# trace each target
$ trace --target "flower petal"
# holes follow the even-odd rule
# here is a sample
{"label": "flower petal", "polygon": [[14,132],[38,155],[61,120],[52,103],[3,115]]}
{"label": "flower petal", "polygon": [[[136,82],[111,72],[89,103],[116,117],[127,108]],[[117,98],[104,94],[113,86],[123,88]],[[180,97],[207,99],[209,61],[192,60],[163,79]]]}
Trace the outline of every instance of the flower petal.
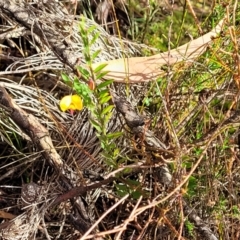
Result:
{"label": "flower petal", "polygon": [[64,112],[68,110],[70,105],[71,105],[72,100],[71,96],[72,97],[71,95],[66,95],[68,96],[64,96],[61,100],[59,104],[60,105],[60,109]]}
{"label": "flower petal", "polygon": [[83,109],[83,105],[82,100],[78,95],[68,95],[66,96],[65,96],[61,99],[60,104],[60,109],[65,112],[65,111],[70,110],[81,110]]}
{"label": "flower petal", "polygon": [[78,95],[72,95],[71,109],[76,110],[81,110],[83,109],[83,105],[82,100]]}

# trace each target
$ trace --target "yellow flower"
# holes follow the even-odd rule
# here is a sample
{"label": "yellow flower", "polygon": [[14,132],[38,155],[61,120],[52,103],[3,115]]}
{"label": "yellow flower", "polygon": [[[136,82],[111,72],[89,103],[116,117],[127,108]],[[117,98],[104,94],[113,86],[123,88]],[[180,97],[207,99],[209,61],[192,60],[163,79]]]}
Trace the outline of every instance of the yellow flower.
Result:
{"label": "yellow flower", "polygon": [[76,110],[81,110],[83,109],[83,105],[82,100],[78,95],[68,95],[66,96],[65,96],[61,99],[60,104],[60,109],[64,112],[68,110],[70,111],[71,115],[73,115],[73,112]]}

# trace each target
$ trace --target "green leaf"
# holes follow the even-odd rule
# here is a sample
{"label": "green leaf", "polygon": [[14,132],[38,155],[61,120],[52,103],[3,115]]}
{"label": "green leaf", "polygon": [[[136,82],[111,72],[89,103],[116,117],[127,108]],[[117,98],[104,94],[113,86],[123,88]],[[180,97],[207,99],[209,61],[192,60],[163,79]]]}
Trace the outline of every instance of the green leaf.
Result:
{"label": "green leaf", "polygon": [[196,195],[197,183],[197,179],[195,177],[191,176],[190,177],[188,183],[187,192],[189,196],[194,196]]}
{"label": "green leaf", "polygon": [[72,88],[73,83],[69,76],[67,74],[63,73],[61,75],[64,83],[70,87]]}
{"label": "green leaf", "polygon": [[62,73],[61,76],[64,82],[67,83],[71,82],[71,81],[68,75],[64,73]]}
{"label": "green leaf", "polygon": [[186,227],[189,235],[193,237],[194,235],[194,231],[195,227],[193,223],[192,223],[187,219],[186,218],[185,225]]}
{"label": "green leaf", "polygon": [[85,57],[84,55],[86,63],[89,65],[91,64],[91,56],[90,58],[89,54],[85,54]]}
{"label": "green leaf", "polygon": [[106,75],[108,75],[106,74],[110,72],[108,71],[103,71],[97,75],[96,78],[97,79],[101,79]]}
{"label": "green leaf", "polygon": [[86,26],[85,28],[86,24],[85,19],[81,19],[83,20],[79,23],[79,31],[85,35],[86,35],[87,30],[86,32]]}
{"label": "green leaf", "polygon": [[97,86],[97,89],[100,89],[105,87],[111,84],[112,82],[113,84],[113,80],[108,80],[106,81],[105,81],[101,83]]}
{"label": "green leaf", "polygon": [[87,29],[87,33],[89,34],[95,30],[97,28],[93,25],[91,26]]}
{"label": "green leaf", "polygon": [[[104,158],[109,159],[112,157],[106,152],[102,152],[101,154]],[[103,148],[104,148],[104,147],[103,146]]]}
{"label": "green leaf", "polygon": [[79,25],[79,32],[83,40],[83,36],[86,35],[85,30],[84,31],[83,26]]}
{"label": "green leaf", "polygon": [[113,132],[115,133],[110,133],[105,136],[110,139],[117,138],[123,135],[123,133],[121,132]]}
{"label": "green leaf", "polygon": [[128,185],[136,188],[137,187],[141,185],[142,184],[138,181],[130,179],[126,179],[126,181]]}
{"label": "green leaf", "polygon": [[102,110],[101,114],[103,115],[111,111],[114,107],[113,105],[110,105],[106,107]]}
{"label": "green leaf", "polygon": [[100,49],[96,51],[92,54],[91,59],[92,61],[98,56],[101,51]]}
{"label": "green leaf", "polygon": [[86,80],[88,80],[90,78],[90,74],[88,70],[81,66],[78,66],[77,68]]}
{"label": "green leaf", "polygon": [[100,64],[99,66],[94,69],[94,73],[98,73],[99,72],[109,64],[103,63],[105,64]]}
{"label": "green leaf", "polygon": [[99,123],[92,119],[90,119],[91,124],[95,127],[98,132],[101,133],[102,131],[101,127]]}
{"label": "green leaf", "polygon": [[150,106],[151,99],[147,97],[146,97],[143,102],[145,102],[143,103],[147,106]]}
{"label": "green leaf", "polygon": [[81,93],[82,91],[82,87],[79,81],[80,80],[76,80],[74,79],[73,85],[73,89],[76,91]]}
{"label": "green leaf", "polygon": [[89,44],[90,44],[91,47],[95,42],[96,42],[99,37],[100,34],[99,33],[95,33]]}
{"label": "green leaf", "polygon": [[85,54],[89,52],[88,49],[89,51],[88,47],[89,45],[88,38],[82,37],[83,44],[84,48],[83,50]]}
{"label": "green leaf", "polygon": [[120,152],[121,151],[117,148],[115,148],[114,151],[114,156],[118,156]]}
{"label": "green leaf", "polygon": [[109,94],[109,90],[105,88],[106,89],[103,89],[99,90],[99,98],[100,98],[107,95],[106,94],[110,95]]}
{"label": "green leaf", "polygon": [[109,102],[109,100],[113,97],[109,96],[107,96],[101,99],[100,100],[100,104],[103,104]]}
{"label": "green leaf", "polygon": [[112,112],[109,113],[104,116],[104,124],[106,127],[108,123],[112,116]]}
{"label": "green leaf", "polygon": [[143,195],[143,192],[139,191],[133,191],[131,194],[132,198],[137,200],[138,199]]}
{"label": "green leaf", "polygon": [[105,97],[109,96],[109,94],[108,89],[105,90],[100,92],[99,95],[99,99],[105,98]]}
{"label": "green leaf", "polygon": [[121,184],[115,184],[116,190],[118,191],[116,191],[119,196],[122,197],[129,193],[129,187],[125,185]]}

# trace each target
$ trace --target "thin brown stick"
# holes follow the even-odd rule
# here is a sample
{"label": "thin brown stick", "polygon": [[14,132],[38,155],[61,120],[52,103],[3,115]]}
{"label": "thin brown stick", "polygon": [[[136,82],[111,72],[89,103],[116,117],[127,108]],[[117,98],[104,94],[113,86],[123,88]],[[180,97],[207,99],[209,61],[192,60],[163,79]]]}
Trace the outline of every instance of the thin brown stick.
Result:
{"label": "thin brown stick", "polygon": [[116,179],[112,177],[107,179],[106,179],[96,183],[86,186],[81,186],[72,188],[72,189],[56,198],[52,205],[54,205],[58,204],[67,200],[84,194],[89,191],[96,189],[112,182]]}
{"label": "thin brown stick", "polygon": [[80,240],[82,240],[86,239],[85,236],[86,238],[88,234],[92,232],[91,231],[99,224],[97,223],[100,223],[103,218],[104,218],[113,210],[120,204],[126,200],[129,196],[129,194],[126,195],[122,198],[110,208],[109,207],[108,211],[103,214],[92,226],[81,238]]}
{"label": "thin brown stick", "polygon": [[122,234],[124,229],[126,229],[128,224],[129,224],[129,222],[133,221],[134,217],[135,210],[136,210],[142,200],[142,196],[141,195],[137,202],[132,211],[129,217],[124,221],[123,225],[123,229],[119,232],[118,233],[115,237],[116,240],[120,240],[120,238]]}

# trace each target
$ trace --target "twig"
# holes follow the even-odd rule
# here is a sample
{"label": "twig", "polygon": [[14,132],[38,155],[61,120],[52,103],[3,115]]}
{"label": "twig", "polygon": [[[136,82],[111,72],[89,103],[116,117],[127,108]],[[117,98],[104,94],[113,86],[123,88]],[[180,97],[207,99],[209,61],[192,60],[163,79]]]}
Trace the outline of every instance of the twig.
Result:
{"label": "twig", "polygon": [[72,189],[56,198],[54,202],[53,201],[53,205],[55,205],[67,200],[75,197],[78,196],[82,195],[87,192],[98,188],[103,186],[104,185],[111,183],[115,178],[114,177],[110,177],[110,178],[102,180],[102,181],[86,186],[81,186],[72,188]]}
{"label": "twig", "polygon": [[192,5],[190,1],[191,0],[186,0],[187,5],[196,23],[199,31],[201,35],[203,33],[202,29],[200,25],[200,23],[192,7]]}
{"label": "twig", "polygon": [[126,200],[129,196],[129,194],[126,195],[122,198],[110,208],[109,207],[108,211],[103,214],[92,226],[80,239],[81,240],[87,239],[85,237],[100,223],[103,218],[104,218],[113,210],[119,205]]}
{"label": "twig", "polygon": [[118,233],[115,237],[116,240],[119,240],[124,230],[124,228],[125,230],[130,221],[133,221],[134,217],[135,210],[136,210],[142,200],[142,196],[141,195],[137,202],[132,211],[130,215],[125,221],[123,224],[123,229],[120,231]]}

